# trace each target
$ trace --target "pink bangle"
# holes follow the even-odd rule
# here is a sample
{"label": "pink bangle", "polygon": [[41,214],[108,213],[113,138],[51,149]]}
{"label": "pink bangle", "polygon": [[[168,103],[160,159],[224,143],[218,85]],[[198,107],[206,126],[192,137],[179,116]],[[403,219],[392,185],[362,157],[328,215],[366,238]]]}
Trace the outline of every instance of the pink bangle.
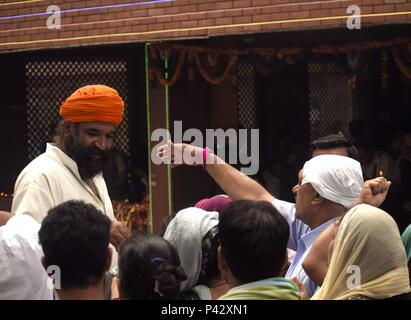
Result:
{"label": "pink bangle", "polygon": [[206,170],[207,158],[209,154],[212,151],[207,147],[203,149],[202,156],[202,164],[203,170]]}

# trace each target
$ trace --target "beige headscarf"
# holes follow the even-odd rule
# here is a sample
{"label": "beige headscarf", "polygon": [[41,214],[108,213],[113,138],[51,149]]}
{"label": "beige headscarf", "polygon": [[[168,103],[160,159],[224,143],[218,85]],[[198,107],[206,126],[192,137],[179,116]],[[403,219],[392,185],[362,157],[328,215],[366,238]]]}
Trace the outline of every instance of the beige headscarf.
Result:
{"label": "beige headscarf", "polygon": [[[378,208],[363,204],[354,207],[343,218],[336,235],[333,251],[329,267],[322,286],[312,299],[317,300],[341,300],[359,296],[376,299],[382,299],[410,292],[406,254],[400,238],[398,227],[390,215]],[[353,280],[354,273],[349,269],[353,266],[359,266],[360,286],[353,288]]]}

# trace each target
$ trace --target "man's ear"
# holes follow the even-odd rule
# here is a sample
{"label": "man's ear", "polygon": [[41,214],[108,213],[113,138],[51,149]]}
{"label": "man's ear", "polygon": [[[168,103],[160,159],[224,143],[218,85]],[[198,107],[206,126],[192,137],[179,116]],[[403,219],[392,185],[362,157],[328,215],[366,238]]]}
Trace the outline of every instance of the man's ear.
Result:
{"label": "man's ear", "polygon": [[65,137],[69,135],[71,130],[72,130],[72,123],[64,120],[61,124],[60,131],[63,135]]}
{"label": "man's ear", "polygon": [[311,202],[312,205],[316,205],[323,204],[321,203],[325,200],[324,199],[319,193],[315,191],[314,196]]}
{"label": "man's ear", "polygon": [[108,253],[106,263],[105,271],[109,271],[110,269],[110,267],[112,262],[113,250],[109,245],[108,249]]}

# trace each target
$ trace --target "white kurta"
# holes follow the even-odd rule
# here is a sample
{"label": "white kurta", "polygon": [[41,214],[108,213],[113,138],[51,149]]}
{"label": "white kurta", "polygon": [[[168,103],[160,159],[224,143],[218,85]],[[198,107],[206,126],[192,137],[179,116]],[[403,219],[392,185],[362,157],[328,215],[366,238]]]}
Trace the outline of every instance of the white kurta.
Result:
{"label": "white kurta", "polygon": [[47,282],[48,276],[41,262],[43,256],[43,252],[38,239],[38,233],[41,225],[35,221],[28,215],[22,214],[11,218],[6,225],[0,227],[0,300],[53,300],[53,290],[47,286]]}
{"label": "white kurta", "polygon": [[46,152],[39,156],[26,166],[17,179],[15,184],[14,195],[12,206],[12,214],[28,213],[40,224],[50,209],[68,200],[80,200],[93,205],[100,210],[111,220],[115,220],[112,204],[108,192],[107,187],[102,174],[95,176],[93,181],[99,193],[99,197],[95,195],[89,186],[81,179],[76,162],[58,148],[51,144],[47,144]]}

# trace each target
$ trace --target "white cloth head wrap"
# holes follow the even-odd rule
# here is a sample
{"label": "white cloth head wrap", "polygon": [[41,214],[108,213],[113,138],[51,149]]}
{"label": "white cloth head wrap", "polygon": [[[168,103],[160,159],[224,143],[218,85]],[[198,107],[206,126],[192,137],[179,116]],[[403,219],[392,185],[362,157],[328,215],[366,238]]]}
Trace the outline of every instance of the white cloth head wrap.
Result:
{"label": "white cloth head wrap", "polygon": [[322,197],[331,201],[342,205],[348,209],[352,207],[359,196],[364,182],[360,163],[352,158],[336,155],[319,155],[306,162],[303,168],[303,177],[302,184],[310,183],[313,187]]}
{"label": "white cloth head wrap", "polygon": [[188,279],[181,284],[181,290],[183,291],[193,288],[196,284],[200,276],[202,259],[202,240],[209,231],[218,224],[219,220],[218,212],[208,212],[201,209],[192,207],[179,211],[169,224],[163,238],[170,242],[176,249],[179,255],[182,267],[187,275]]}
{"label": "white cloth head wrap", "polygon": [[38,240],[38,233],[40,226],[32,217],[26,214],[19,214],[11,218],[5,225],[0,228],[0,300],[53,300],[53,290],[47,287],[47,282],[48,276],[41,262],[43,256],[43,252]]}

